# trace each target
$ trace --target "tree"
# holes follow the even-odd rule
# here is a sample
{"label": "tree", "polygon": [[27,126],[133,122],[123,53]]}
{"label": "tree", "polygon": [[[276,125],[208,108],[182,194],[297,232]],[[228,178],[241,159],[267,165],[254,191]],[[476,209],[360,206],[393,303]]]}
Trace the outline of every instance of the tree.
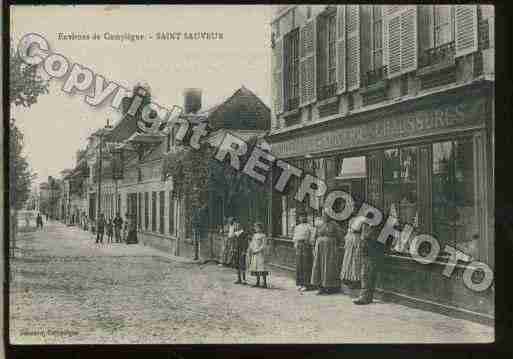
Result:
{"label": "tree", "polygon": [[10,142],[9,154],[10,178],[10,182],[11,187],[10,194],[10,208],[21,209],[29,197],[33,179],[34,179],[35,175],[30,169],[29,164],[25,156],[22,155],[23,145],[23,135],[16,126],[13,118],[10,124],[10,134],[9,138]]}
{"label": "tree", "polygon": [[[9,97],[10,105],[29,107],[36,103],[40,94],[48,93],[48,81],[44,80],[38,74],[36,65],[26,64],[21,58],[15,49],[11,46],[10,57]],[[16,127],[14,118],[10,121],[10,134],[9,138],[10,142],[9,155],[10,181],[10,207],[18,209],[22,208],[29,196],[32,182],[35,176],[31,171],[27,159],[22,155],[23,145],[23,133]]]}
{"label": "tree", "polygon": [[10,104],[13,104],[17,106],[29,107],[37,102],[39,95],[48,93],[48,81],[43,79],[37,72],[37,65],[31,65],[24,62],[17,51],[11,46],[10,57],[10,70],[9,95]]}

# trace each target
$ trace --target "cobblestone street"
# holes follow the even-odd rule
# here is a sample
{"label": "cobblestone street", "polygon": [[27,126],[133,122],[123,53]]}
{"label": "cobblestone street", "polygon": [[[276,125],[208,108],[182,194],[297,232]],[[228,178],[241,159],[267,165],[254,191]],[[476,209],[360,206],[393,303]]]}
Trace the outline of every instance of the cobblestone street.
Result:
{"label": "cobblestone street", "polygon": [[295,290],[295,284],[289,274],[276,272],[271,276],[272,289],[262,289],[232,284],[236,278],[233,270],[212,264],[200,265],[142,245],[108,244],[96,245],[92,234],[57,223],[48,223],[43,231],[19,234],[17,258],[11,261],[10,330],[11,344],[63,343],[67,344],[116,343],[318,343],[376,342],[381,343],[428,342],[493,342],[493,328],[470,322],[394,304],[378,302],[367,306],[352,305],[349,295],[316,296],[314,291],[301,294]]}

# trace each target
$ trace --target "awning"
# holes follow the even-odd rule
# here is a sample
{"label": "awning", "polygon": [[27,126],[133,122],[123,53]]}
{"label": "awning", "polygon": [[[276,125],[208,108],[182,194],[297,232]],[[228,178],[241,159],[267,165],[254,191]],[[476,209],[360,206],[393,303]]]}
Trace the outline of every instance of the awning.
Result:
{"label": "awning", "polygon": [[359,157],[343,158],[342,163],[341,169],[339,175],[335,178],[340,179],[346,179],[365,178],[367,177],[366,164],[366,159],[364,155]]}

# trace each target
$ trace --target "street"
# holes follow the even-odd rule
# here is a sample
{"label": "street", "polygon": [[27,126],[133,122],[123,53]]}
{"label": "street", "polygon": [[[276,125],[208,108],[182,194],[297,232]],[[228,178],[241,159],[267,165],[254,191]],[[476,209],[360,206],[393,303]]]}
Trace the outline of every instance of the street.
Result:
{"label": "street", "polygon": [[[271,277],[272,289],[263,289],[233,284],[236,279],[235,270],[211,264],[199,265],[143,245],[107,244],[95,244],[93,235],[80,229],[54,222],[46,223],[42,231],[21,233],[17,242],[17,258],[11,261],[10,316],[10,339],[13,344],[105,344],[246,343],[333,343],[492,342],[495,334],[492,327],[390,303],[377,302],[366,306],[353,305],[350,296],[342,294],[318,297],[315,292],[298,293],[291,275],[282,271],[273,272]],[[249,277],[250,284],[255,280]]]}

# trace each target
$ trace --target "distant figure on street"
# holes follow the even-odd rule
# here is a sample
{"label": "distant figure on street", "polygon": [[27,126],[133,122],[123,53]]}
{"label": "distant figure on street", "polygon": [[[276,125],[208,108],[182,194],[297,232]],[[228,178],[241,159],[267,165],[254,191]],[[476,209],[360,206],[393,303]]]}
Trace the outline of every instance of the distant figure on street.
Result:
{"label": "distant figure on street", "polygon": [[293,236],[294,247],[296,251],[296,283],[297,289],[301,291],[312,290],[313,288],[310,282],[313,262],[313,246],[315,239],[314,235],[315,235],[313,226],[307,223],[307,218],[306,213],[301,213],[299,216],[300,223],[295,226]]}
{"label": "distant figure on street", "polygon": [[137,239],[137,220],[136,215],[131,215],[130,220],[128,228],[128,232],[126,242],[128,244],[137,244],[138,240]]}
{"label": "distant figure on street", "polygon": [[96,237],[96,243],[103,243],[103,239],[105,227],[105,218],[104,214],[100,214],[97,222],[96,229],[97,236]]}
{"label": "distant figure on street", "polygon": [[255,233],[254,234],[248,248],[249,268],[251,275],[256,276],[256,284],[252,287],[260,287],[260,277],[263,277],[263,283],[262,288],[268,288],[267,281],[267,277],[269,273],[266,263],[267,245],[267,240],[266,236],[263,231],[263,225],[260,223],[255,223],[254,228]]}
{"label": "distant figure on street", "polygon": [[246,276],[246,259],[248,247],[248,234],[241,226],[237,219],[234,219],[235,225],[235,238],[234,236],[235,256],[234,263],[237,269],[237,280],[234,284],[242,284],[247,285]]}
{"label": "distant figure on street", "polygon": [[107,243],[112,243],[113,235],[113,223],[112,219],[109,219],[106,225],[107,231]]}
{"label": "distant figure on street", "polygon": [[128,235],[129,227],[129,216],[127,212],[125,215],[125,218],[123,230],[122,241],[126,243]]}
{"label": "distant figure on street", "polygon": [[42,217],[40,213],[39,212],[36,218],[36,228],[41,228],[42,230],[43,226],[43,221]]}
{"label": "distant figure on street", "polygon": [[113,222],[114,226],[114,231],[116,243],[121,243],[121,233],[123,222],[123,220],[118,212]]}
{"label": "distant figure on street", "polygon": [[235,263],[233,263],[233,258],[234,260],[236,250],[235,245],[235,233],[237,229],[234,217],[230,217],[228,220],[228,234],[224,241],[224,245],[222,257],[222,265],[236,268]]}

